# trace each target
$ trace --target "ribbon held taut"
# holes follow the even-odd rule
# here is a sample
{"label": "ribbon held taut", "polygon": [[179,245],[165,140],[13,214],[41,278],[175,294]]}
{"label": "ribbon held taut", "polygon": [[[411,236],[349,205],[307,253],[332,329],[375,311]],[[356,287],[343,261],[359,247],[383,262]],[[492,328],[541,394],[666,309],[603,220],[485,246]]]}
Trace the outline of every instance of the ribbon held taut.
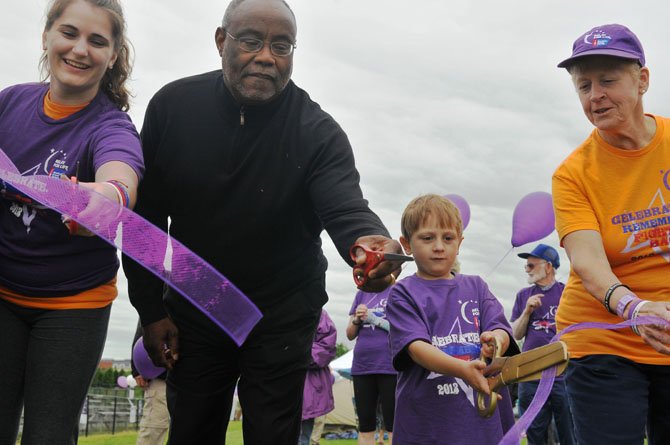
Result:
{"label": "ribbon held taut", "polygon": [[[238,346],[244,342],[250,332],[262,317],[261,312],[237,287],[213,267],[181,243],[134,212],[91,190],[58,178],[41,175],[22,176],[4,152],[0,148],[0,180],[9,184],[25,195],[57,212],[66,215],[127,255],[147,269],[174,289],[201,311],[232,338]],[[167,271],[164,265],[165,253],[169,242],[173,251],[171,268]],[[124,236],[117,238],[117,230],[122,223]]]}
{"label": "ribbon held taut", "polygon": [[[515,445],[519,444],[523,432],[526,431],[544,405],[550,394],[557,372],[558,366],[554,366],[544,370],[541,375],[541,379],[536,392],[530,404],[524,413],[515,424],[504,436],[499,443],[499,445]],[[652,325],[656,325],[670,327],[670,323],[662,318],[655,316],[641,316],[634,319],[628,320],[615,324],[600,322],[584,322],[569,326],[553,337],[550,343],[557,342],[561,336],[570,332],[585,329],[594,329],[617,330],[633,326]]]}

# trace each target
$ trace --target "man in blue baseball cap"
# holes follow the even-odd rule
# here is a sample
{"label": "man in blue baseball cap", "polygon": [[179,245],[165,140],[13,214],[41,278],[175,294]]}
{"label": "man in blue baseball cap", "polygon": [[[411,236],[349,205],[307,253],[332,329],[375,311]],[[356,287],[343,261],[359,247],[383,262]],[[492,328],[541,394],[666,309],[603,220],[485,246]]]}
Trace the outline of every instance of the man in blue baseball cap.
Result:
{"label": "man in blue baseball cap", "polygon": [[[532,285],[521,290],[517,294],[512,313],[511,322],[514,337],[518,340],[524,339],[523,351],[546,345],[556,333],[555,315],[564,287],[564,283],[556,281],[555,274],[560,265],[559,253],[553,247],[539,243],[531,252],[518,254],[519,257],[526,259],[525,270],[528,276],[528,283]],[[574,443],[572,422],[563,378],[559,376],[555,381],[549,398],[527,431],[528,445],[547,444],[550,421],[553,413],[561,445],[570,445]],[[538,382],[524,382],[519,384],[519,402],[522,409],[527,409],[537,390]]]}

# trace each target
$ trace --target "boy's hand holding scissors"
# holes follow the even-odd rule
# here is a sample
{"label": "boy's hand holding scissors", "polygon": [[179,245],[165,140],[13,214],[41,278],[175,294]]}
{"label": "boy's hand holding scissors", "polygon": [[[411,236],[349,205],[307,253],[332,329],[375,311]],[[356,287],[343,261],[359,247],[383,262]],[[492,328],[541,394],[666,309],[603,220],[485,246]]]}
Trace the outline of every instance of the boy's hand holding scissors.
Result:
{"label": "boy's hand holding scissors", "polygon": [[499,329],[494,329],[496,330],[482,332],[480,336],[480,341],[482,345],[482,354],[484,358],[492,359],[496,351],[496,342],[500,349],[500,353],[504,354],[509,346],[509,337],[506,331]]}
{"label": "boy's hand holding scissors", "polygon": [[484,361],[477,359],[478,360],[466,361],[461,361],[463,365],[462,367],[462,371],[454,376],[461,378],[478,392],[490,394],[489,384],[486,378],[483,374],[483,370],[487,366]]}

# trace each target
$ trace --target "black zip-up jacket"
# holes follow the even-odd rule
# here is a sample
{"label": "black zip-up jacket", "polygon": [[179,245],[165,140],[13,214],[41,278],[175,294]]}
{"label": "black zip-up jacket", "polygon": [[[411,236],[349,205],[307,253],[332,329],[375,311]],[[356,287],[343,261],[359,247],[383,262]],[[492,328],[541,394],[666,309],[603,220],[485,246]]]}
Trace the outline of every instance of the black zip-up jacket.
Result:
{"label": "black zip-up jacket", "polygon": [[[266,105],[252,107],[238,105],[224,84],[221,70],[175,81],[165,86],[149,102],[141,134],[147,175],[140,185],[136,211],[161,228],[166,229],[170,217],[170,234],[214,266],[262,309],[310,281],[322,277],[328,265],[321,248],[320,232],[325,228],[344,259],[351,264],[347,251],[359,236],[375,234],[389,236],[380,219],[371,211],[362,195],[351,146],[344,132],[336,122],[291,81],[277,99]],[[130,298],[145,326],[166,316],[162,303],[163,286],[160,280],[128,258],[124,258],[124,269],[128,278]]]}

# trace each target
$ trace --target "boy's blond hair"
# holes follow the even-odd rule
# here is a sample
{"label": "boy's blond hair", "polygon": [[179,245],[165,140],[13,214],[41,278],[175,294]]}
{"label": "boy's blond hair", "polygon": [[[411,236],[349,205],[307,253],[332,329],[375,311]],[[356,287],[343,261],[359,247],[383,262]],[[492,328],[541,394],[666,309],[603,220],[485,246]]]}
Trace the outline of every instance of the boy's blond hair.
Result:
{"label": "boy's blond hair", "polygon": [[429,215],[434,216],[442,228],[454,228],[457,232],[458,237],[462,237],[462,220],[459,210],[453,202],[442,196],[434,194],[426,194],[413,199],[404,210],[401,221],[401,229],[403,237],[410,241],[412,236],[425,221]]}

